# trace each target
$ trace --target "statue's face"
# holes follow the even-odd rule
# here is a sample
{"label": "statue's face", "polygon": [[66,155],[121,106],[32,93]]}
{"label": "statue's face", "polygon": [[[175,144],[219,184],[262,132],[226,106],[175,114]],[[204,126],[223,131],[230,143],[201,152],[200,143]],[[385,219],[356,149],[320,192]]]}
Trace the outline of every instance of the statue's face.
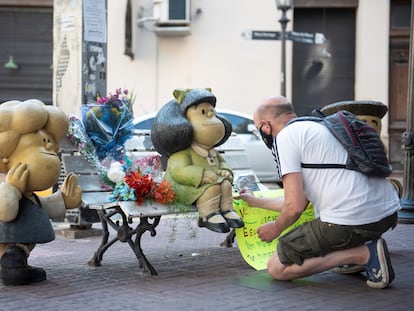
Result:
{"label": "statue's face", "polygon": [[36,132],[23,135],[22,136],[14,152],[9,157],[9,168],[10,168],[20,163],[26,164],[29,172],[26,188],[26,192],[39,191],[48,189],[56,183],[60,175],[60,160],[55,150],[55,146],[56,144],[52,136],[45,131],[41,130]]}
{"label": "statue's face", "polygon": [[189,121],[192,125],[193,129],[193,141],[209,149],[221,141],[225,134],[225,129],[224,125],[221,120],[216,117],[216,112],[213,106],[209,103],[199,103],[201,104],[191,106],[187,109],[186,116]]}
{"label": "statue's face", "polygon": [[377,117],[368,115],[357,115],[358,119],[359,119],[365,122],[376,130],[379,136],[381,133],[381,128],[382,122],[381,124],[381,119]]}

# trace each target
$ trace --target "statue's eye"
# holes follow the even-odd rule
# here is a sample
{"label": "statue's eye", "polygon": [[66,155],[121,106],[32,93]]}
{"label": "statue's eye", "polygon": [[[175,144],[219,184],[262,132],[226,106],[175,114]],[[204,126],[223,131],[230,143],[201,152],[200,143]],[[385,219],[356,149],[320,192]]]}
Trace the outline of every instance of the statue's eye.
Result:
{"label": "statue's eye", "polygon": [[204,109],[202,109],[202,114],[205,115],[206,114],[206,110]]}

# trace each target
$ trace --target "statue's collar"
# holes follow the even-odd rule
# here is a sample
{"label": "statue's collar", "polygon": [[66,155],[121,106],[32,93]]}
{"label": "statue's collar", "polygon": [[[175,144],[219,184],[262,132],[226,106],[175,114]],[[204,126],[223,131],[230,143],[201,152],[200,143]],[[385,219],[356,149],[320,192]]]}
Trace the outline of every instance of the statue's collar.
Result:
{"label": "statue's collar", "polygon": [[213,149],[207,150],[198,144],[196,143],[192,143],[191,147],[194,152],[200,156],[206,159],[210,166],[215,166],[217,163],[216,159],[217,157],[217,152]]}
{"label": "statue's collar", "polygon": [[214,158],[217,156],[217,151],[213,149],[207,150],[198,144],[196,143],[192,143],[191,147],[194,152],[195,152],[202,157],[207,158],[207,157]]}

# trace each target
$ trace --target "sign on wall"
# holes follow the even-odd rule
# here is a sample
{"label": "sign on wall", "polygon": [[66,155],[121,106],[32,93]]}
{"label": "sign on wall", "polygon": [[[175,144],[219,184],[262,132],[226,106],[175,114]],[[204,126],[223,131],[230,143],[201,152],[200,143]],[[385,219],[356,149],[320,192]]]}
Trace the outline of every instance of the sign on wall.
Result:
{"label": "sign on wall", "polygon": [[83,40],[82,69],[83,91],[83,104],[92,103],[96,101],[97,96],[105,96],[107,80],[106,76],[107,62],[107,27],[106,0],[83,0]]}

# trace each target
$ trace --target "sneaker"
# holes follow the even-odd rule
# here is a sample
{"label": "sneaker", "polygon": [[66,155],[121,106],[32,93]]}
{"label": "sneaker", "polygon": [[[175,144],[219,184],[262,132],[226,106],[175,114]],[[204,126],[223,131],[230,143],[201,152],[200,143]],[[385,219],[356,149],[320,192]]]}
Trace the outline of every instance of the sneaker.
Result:
{"label": "sneaker", "polygon": [[354,274],[362,272],[366,270],[364,265],[351,264],[349,265],[344,265],[333,268],[332,271],[339,274]]}
{"label": "sneaker", "polygon": [[367,285],[372,288],[384,288],[388,286],[393,280],[395,276],[391,263],[386,242],[382,239],[381,239],[371,241],[366,244],[368,248],[370,253],[370,257],[367,264],[365,266],[367,273]]}

